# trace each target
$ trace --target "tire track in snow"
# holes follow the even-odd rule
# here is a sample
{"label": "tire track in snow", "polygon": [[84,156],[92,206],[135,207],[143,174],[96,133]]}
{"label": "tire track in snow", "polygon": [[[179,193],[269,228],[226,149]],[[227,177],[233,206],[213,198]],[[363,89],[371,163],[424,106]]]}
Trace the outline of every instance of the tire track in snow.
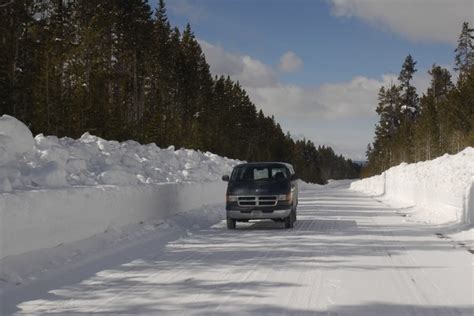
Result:
{"label": "tire track in snow", "polygon": [[[386,255],[386,261],[394,268],[389,270],[392,280],[398,284],[399,289],[398,293],[404,293],[408,289],[419,305],[412,306],[411,312],[417,315],[426,315],[426,312],[421,309],[420,306],[429,306],[439,304],[442,302],[444,306],[452,306],[451,301],[446,293],[442,293],[440,287],[426,276],[426,271],[414,257],[411,253],[396,237],[392,231],[387,230],[380,241],[380,246],[376,247]],[[417,271],[416,275],[411,271],[410,266],[400,255],[394,255],[387,249],[387,239],[396,245],[396,248],[402,250],[403,258],[407,258],[414,266],[421,266]],[[434,310],[434,315],[440,316],[455,315],[446,307],[439,311]],[[436,297],[434,298],[426,294],[422,284],[430,286],[429,291],[432,295],[435,291]],[[375,218],[369,218],[374,226],[382,226]],[[388,207],[390,206],[376,199],[373,200],[383,204]],[[406,267],[404,270],[396,267]]]}
{"label": "tire track in snow", "polygon": [[[94,313],[98,312],[105,307],[109,306],[113,303],[128,296],[129,293],[133,293],[137,289],[143,286],[143,285],[139,283],[131,287],[124,289],[109,299],[105,300],[102,304],[92,311]],[[179,260],[179,262],[189,262],[199,256],[200,254],[196,253],[192,253]],[[183,267],[176,269],[174,274],[170,275],[165,282],[169,282],[175,275],[179,274],[183,271],[185,271],[185,267],[181,265]],[[156,272],[151,274],[149,277],[151,280],[155,280],[157,276],[163,273],[163,271],[159,270]],[[130,268],[127,272],[133,271]],[[127,277],[124,277],[123,280],[127,279]]]}
{"label": "tire track in snow", "polygon": [[[263,261],[267,258],[270,253],[275,251],[272,249],[268,248],[266,248],[270,250],[266,250],[264,256],[259,258],[251,267],[242,280],[238,281],[240,285],[232,292],[238,293],[239,292],[244,288],[245,284],[250,278],[253,274],[257,273],[258,268],[257,270],[256,268],[262,265],[262,261]],[[219,302],[219,304],[214,310],[214,312],[217,312],[221,310],[231,299],[236,297],[232,294],[228,294],[223,301]],[[295,231],[288,230],[284,230],[283,236],[285,236],[290,235],[290,234]]]}
{"label": "tire track in snow", "polygon": [[[284,297],[286,300],[284,306],[292,306],[295,304],[292,304],[294,298],[293,293],[299,289],[298,285],[302,286],[302,283],[296,281],[291,277],[290,273],[296,269],[293,265],[291,260],[289,260],[289,264],[285,266],[278,262],[278,260],[273,260],[274,262],[271,268],[267,269],[264,280],[269,280],[276,279],[282,282],[284,281],[288,283],[293,282],[294,284],[289,290],[285,287],[280,287],[275,290],[272,294],[280,299]],[[305,222],[297,221],[294,229],[287,235],[294,237],[300,235],[304,232],[310,231],[310,229],[313,225],[313,221]],[[287,249],[278,250],[275,259],[283,258],[288,251]],[[301,271],[297,276],[301,276],[304,272]],[[294,247],[297,247],[297,243],[295,243]]]}
{"label": "tire track in snow", "polygon": [[[235,274],[235,271],[230,269],[224,269],[224,270],[223,274],[222,272],[216,276],[214,270],[210,272],[213,274],[213,279],[222,280],[227,281],[229,276]],[[202,291],[199,292],[190,296],[189,297],[190,304],[191,303],[199,302],[201,298],[202,298],[209,293]],[[238,251],[234,251],[231,256],[227,258],[227,261],[234,262],[234,260],[239,258],[240,256],[240,252]],[[228,234],[234,233],[238,233],[240,235],[244,235],[240,238],[244,238],[251,235],[251,231],[247,231],[243,233],[239,231],[232,231]],[[227,229],[225,226],[224,221],[217,225],[215,225],[222,229]],[[211,253],[207,256],[202,259],[209,258],[216,253]],[[220,284],[216,284],[217,286]]]}
{"label": "tire track in snow", "polygon": [[[385,240],[382,240],[382,246],[384,251],[391,260],[396,262],[400,266],[407,266],[407,269],[393,269],[393,273],[397,273],[404,275],[405,283],[411,284],[416,295],[421,297],[421,303],[424,305],[434,305],[442,302],[444,306],[452,306],[452,302],[447,294],[442,292],[440,287],[433,281],[426,277],[426,272],[425,268],[418,269],[416,275],[411,270],[404,260],[399,256],[392,256],[385,245]],[[419,262],[415,259],[408,249],[397,240],[392,232],[388,231],[392,240],[396,242],[398,248],[403,250],[404,257],[414,265],[412,266],[421,266]],[[443,316],[448,315],[454,315],[449,308],[443,308],[440,312],[435,311],[435,315]],[[428,296],[425,292],[423,285],[428,286],[430,294],[435,294],[435,298],[432,297],[433,295]]]}
{"label": "tire track in snow", "polygon": [[[175,262],[177,267],[181,267],[173,270],[173,273],[171,274],[164,280],[161,279],[161,275],[165,272],[159,269],[158,268],[157,272],[151,274],[148,278],[152,281],[158,281],[163,284],[168,283],[176,279],[180,276],[186,275],[188,273],[188,269],[189,263],[198,259],[203,262],[213,254],[212,252],[201,253],[195,250],[190,250],[192,253],[182,258],[179,257],[173,260],[171,260],[174,255],[169,255],[172,257],[166,261]],[[123,290],[119,293],[110,299],[105,302],[101,307],[109,305],[123,298],[127,297],[129,293],[133,293],[137,289],[143,286],[143,285],[139,283],[129,288]],[[183,245],[186,245],[186,241],[194,237],[188,235],[188,236],[183,237],[179,240],[183,241]],[[163,256],[166,258],[166,252],[164,255],[162,254],[154,255],[153,259],[157,259]],[[231,258],[234,258],[238,256],[238,252],[235,252]],[[150,290],[143,292],[144,294],[149,293],[154,289],[150,289]],[[171,245],[178,243],[175,240]],[[220,225],[222,222],[215,225],[216,226]],[[97,312],[99,309],[93,311]],[[247,235],[251,234],[249,232]]]}
{"label": "tire track in snow", "polygon": [[[312,285],[311,295],[309,297],[309,301],[308,308],[316,307],[323,311],[326,306],[328,305],[323,303],[323,298],[327,298],[323,291],[323,284],[324,276],[322,267],[318,267],[316,271],[317,278],[316,279],[317,281],[316,286]],[[330,228],[322,231],[328,234],[333,230],[336,224],[335,220],[330,222],[332,224]],[[330,249],[328,245],[325,248],[324,255],[321,257],[326,257]],[[325,223],[330,224],[326,222],[322,222]]]}

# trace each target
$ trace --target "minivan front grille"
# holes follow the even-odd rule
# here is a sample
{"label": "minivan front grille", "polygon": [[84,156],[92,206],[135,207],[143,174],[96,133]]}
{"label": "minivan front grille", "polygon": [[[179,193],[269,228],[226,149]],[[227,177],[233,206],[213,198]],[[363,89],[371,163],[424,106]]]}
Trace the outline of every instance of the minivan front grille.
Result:
{"label": "minivan front grille", "polygon": [[259,196],[238,196],[238,205],[241,207],[246,207],[265,206],[276,206],[278,201],[278,196],[272,196],[263,195]]}

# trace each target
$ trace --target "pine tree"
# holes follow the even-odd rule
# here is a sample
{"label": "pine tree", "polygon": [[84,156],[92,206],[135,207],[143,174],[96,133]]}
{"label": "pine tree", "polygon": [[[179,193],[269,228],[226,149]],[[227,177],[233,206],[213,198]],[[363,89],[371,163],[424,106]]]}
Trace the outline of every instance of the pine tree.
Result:
{"label": "pine tree", "polygon": [[414,74],[417,70],[415,69],[416,64],[411,55],[408,55],[404,62],[398,79],[400,83],[401,93],[401,101],[399,111],[401,115],[399,132],[397,134],[396,146],[398,151],[400,151],[401,161],[410,162],[415,159],[413,149],[413,124],[416,118],[419,114],[419,101],[416,89],[411,83]]}
{"label": "pine tree", "polygon": [[441,152],[442,144],[448,129],[445,121],[449,114],[446,101],[450,92],[454,88],[451,80],[451,76],[448,70],[434,64],[428,73],[432,76],[430,86],[420,102],[421,108],[421,114],[416,129],[417,148],[423,152],[423,159],[431,159],[436,156]]}
{"label": "pine tree", "polygon": [[36,23],[35,16],[37,8],[33,0],[11,1],[3,4],[0,11],[0,114],[6,113],[12,115],[25,122],[31,122],[33,101],[32,96],[32,85],[34,81],[34,71],[36,61],[34,57],[36,42],[31,35],[31,31]]}
{"label": "pine tree", "polygon": [[[145,112],[143,125],[145,126],[144,138],[148,141],[152,141],[164,146],[168,144],[166,133],[170,119],[169,111],[172,100],[173,81],[172,76],[175,65],[173,61],[173,51],[171,45],[171,27],[167,16],[167,12],[164,1],[160,0],[155,11],[155,18],[152,22],[153,26],[151,34],[152,38],[152,42],[149,51],[146,68],[148,69],[145,79]],[[179,36],[177,40],[179,43]]]}
{"label": "pine tree", "polygon": [[412,118],[416,116],[419,110],[418,105],[418,96],[415,87],[411,83],[414,73],[418,70],[415,68],[416,64],[411,55],[408,55],[403,63],[401,71],[398,80],[399,80],[402,92],[402,102],[401,111],[406,114],[407,117]]}
{"label": "pine tree", "polygon": [[448,148],[447,152],[452,153],[457,153],[467,146],[474,146],[474,66],[469,71],[462,80],[458,80],[456,88],[450,94],[447,103],[449,106],[449,110],[448,123],[450,127],[448,137]]}
{"label": "pine tree", "polygon": [[454,70],[459,71],[459,76],[462,81],[470,70],[474,64],[474,48],[473,44],[474,34],[473,36],[474,29],[469,28],[469,22],[464,22],[462,28],[461,32],[458,39],[458,45],[455,51],[455,65]]}
{"label": "pine tree", "polygon": [[381,87],[378,97],[379,102],[376,111],[380,118],[375,130],[374,152],[377,162],[377,167],[379,170],[383,170],[399,162],[401,158],[396,158],[394,152],[395,142],[400,131],[401,115],[400,111],[401,103],[400,87],[393,84],[387,89]]}

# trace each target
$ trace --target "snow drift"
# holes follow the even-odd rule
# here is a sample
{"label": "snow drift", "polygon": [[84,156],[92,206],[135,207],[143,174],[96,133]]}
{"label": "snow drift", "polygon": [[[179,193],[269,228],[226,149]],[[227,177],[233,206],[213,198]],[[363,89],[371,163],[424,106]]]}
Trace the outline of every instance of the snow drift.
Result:
{"label": "snow drift", "polygon": [[142,145],[134,141],[108,141],[86,133],[78,140],[39,135],[33,137],[27,126],[11,116],[3,115],[0,120],[0,258],[42,248],[54,247],[59,244],[76,241],[102,232],[110,227],[117,227],[154,218],[162,218],[180,212],[224,201],[225,183],[220,180],[221,175],[228,173],[237,162],[211,153],[184,149],[175,150],[172,146],[164,150],[154,144]]}
{"label": "snow drift", "polygon": [[404,207],[413,206],[415,211],[413,218],[420,221],[436,224],[453,223],[474,224],[474,148],[470,147],[455,155],[445,155],[434,160],[410,164],[403,163],[386,171],[380,175],[351,183],[351,189],[373,195],[383,195],[383,197]]}

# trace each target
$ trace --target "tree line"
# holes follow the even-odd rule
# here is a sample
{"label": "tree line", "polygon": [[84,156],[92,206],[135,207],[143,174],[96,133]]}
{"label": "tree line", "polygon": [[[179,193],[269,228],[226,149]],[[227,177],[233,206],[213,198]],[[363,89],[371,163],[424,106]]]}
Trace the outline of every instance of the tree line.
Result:
{"label": "tree line", "polygon": [[189,24],[183,30],[170,26],[164,2],[160,1],[154,13],[145,0],[75,1],[53,0],[48,1],[18,0],[14,1],[0,1],[0,114],[10,114],[25,122],[34,133],[43,133],[77,138],[86,131],[107,139],[123,140],[133,139],[143,143],[153,142],[162,148],[171,145],[207,151],[232,158],[250,161],[278,160],[293,163],[301,178],[309,182],[324,183],[327,179],[349,178],[358,177],[358,165],[333,152],[330,147],[317,147],[309,140],[294,140],[289,133],[285,134],[279,124],[256,107],[240,84],[225,76],[213,77],[200,46]]}
{"label": "tree line", "polygon": [[362,171],[362,176],[369,176],[380,173],[389,168],[404,162],[409,163],[433,159],[446,153],[454,154],[469,146],[474,146],[474,54],[473,37],[474,29],[470,28],[468,23],[464,22],[458,40],[454,61],[455,67],[458,77],[455,83],[449,70],[434,64],[428,72],[431,78],[429,87],[420,97],[412,83],[413,77],[416,71],[416,62],[410,54],[405,58],[397,83],[393,83],[387,87],[382,86],[379,91],[376,111],[380,117],[375,129],[374,143],[369,144],[366,152],[368,163]]}

